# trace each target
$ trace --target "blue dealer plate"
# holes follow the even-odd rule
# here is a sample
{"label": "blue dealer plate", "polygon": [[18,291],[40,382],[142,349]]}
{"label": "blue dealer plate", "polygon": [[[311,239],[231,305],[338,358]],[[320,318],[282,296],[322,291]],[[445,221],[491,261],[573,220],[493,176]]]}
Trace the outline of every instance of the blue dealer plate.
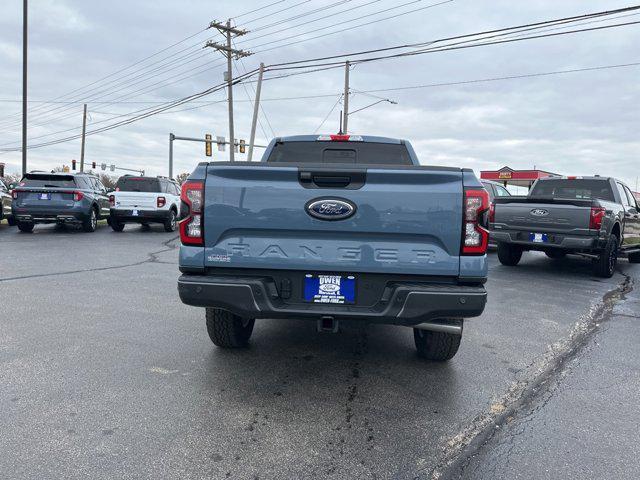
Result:
{"label": "blue dealer plate", "polygon": [[354,276],[326,275],[320,275],[306,274],[304,280],[304,300],[308,302],[328,304],[351,304],[355,303],[355,285],[356,281]]}
{"label": "blue dealer plate", "polygon": [[548,235],[543,233],[530,233],[529,236],[529,240],[535,243],[547,243],[548,241]]}

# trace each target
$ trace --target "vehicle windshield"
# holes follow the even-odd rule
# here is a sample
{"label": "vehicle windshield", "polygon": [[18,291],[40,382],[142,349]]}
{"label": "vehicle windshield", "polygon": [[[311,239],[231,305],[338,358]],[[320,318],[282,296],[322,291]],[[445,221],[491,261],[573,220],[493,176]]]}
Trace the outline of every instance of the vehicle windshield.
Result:
{"label": "vehicle windshield", "polygon": [[76,185],[74,177],[70,175],[37,174],[26,174],[20,182],[19,186],[32,187],[57,188],[74,188]]}
{"label": "vehicle windshield", "polygon": [[267,161],[268,162],[315,163],[348,164],[412,165],[407,147],[402,144],[395,144],[364,142],[338,142],[316,141],[293,141],[276,143]]}
{"label": "vehicle windshield", "polygon": [[542,180],[537,182],[530,193],[530,197],[546,197],[581,200],[582,199],[599,199],[607,201],[614,201],[614,196],[609,182],[604,179],[600,180],[590,179],[556,179],[552,180]]}
{"label": "vehicle windshield", "polygon": [[149,192],[156,193],[161,192],[160,183],[157,178],[133,177],[121,177],[116,184],[116,189],[120,191],[141,192]]}

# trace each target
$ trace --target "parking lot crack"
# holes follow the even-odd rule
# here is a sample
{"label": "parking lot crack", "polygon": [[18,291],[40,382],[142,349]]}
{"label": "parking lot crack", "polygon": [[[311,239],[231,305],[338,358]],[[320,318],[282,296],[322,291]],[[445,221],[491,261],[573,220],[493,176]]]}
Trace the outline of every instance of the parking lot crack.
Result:
{"label": "parking lot crack", "polygon": [[[439,460],[427,477],[436,479],[447,479],[460,478],[472,461],[499,431],[516,418],[526,421],[531,418],[531,414],[544,406],[554,394],[555,381],[565,374],[568,366],[584,348],[588,346],[602,324],[617,315],[613,311],[616,305],[626,300],[626,295],[633,290],[633,278],[624,274],[624,280],[613,289],[605,293],[601,300],[590,309],[588,313],[574,325],[568,337],[549,346],[545,354],[530,367],[531,373],[528,377],[515,382],[511,386],[500,398],[492,402],[491,408],[473,418],[466,428],[445,442]],[[515,436],[525,431],[522,427]]]}
{"label": "parking lot crack", "polygon": [[54,272],[39,274],[27,275],[3,278],[0,278],[0,283],[5,282],[14,281],[37,278],[43,278],[85,273],[120,269],[134,267],[149,263],[168,263],[160,261],[158,256],[163,253],[177,249],[175,242],[179,237],[176,236],[162,243],[165,248],[155,251],[147,253],[147,259],[126,264],[99,267],[93,268],[73,270],[58,272]]}

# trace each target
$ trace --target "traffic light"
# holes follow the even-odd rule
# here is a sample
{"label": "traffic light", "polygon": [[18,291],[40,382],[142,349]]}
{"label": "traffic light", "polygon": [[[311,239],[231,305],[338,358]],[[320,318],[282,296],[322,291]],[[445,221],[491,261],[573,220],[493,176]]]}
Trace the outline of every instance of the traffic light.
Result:
{"label": "traffic light", "polygon": [[72,170],[74,170],[75,172],[76,168],[76,161],[74,158],[72,161]]}
{"label": "traffic light", "polygon": [[205,137],[206,142],[205,143],[205,152],[206,156],[211,157],[212,155],[212,145],[211,141],[212,139],[212,135],[210,134],[206,134]]}
{"label": "traffic light", "polygon": [[241,139],[239,142],[239,150],[241,154],[244,154],[246,151],[246,145],[245,140]]}
{"label": "traffic light", "polygon": [[94,160],[92,163],[92,169],[93,169],[95,170],[97,166],[96,162]]}

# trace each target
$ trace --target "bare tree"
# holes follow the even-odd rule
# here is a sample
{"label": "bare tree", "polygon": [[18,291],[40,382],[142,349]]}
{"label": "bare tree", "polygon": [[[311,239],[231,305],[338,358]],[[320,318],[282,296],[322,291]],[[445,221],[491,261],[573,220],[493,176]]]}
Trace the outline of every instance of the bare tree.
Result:
{"label": "bare tree", "polygon": [[181,185],[186,181],[190,174],[185,172],[178,174],[175,178],[176,182]]}
{"label": "bare tree", "polygon": [[98,175],[100,180],[105,187],[106,187],[108,191],[115,190],[117,182],[117,179],[114,177],[105,173],[99,173]]}

